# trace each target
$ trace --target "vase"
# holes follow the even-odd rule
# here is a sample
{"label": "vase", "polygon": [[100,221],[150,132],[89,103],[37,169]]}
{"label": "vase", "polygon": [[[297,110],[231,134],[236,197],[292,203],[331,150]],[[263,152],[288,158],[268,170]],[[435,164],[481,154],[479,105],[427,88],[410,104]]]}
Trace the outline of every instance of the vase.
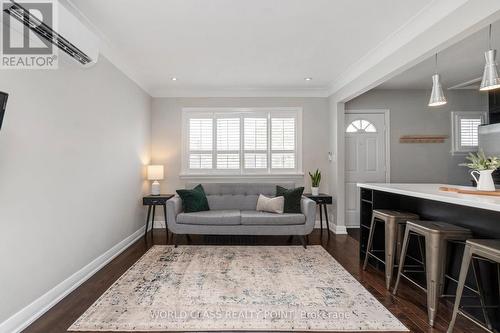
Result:
{"label": "vase", "polygon": [[319,187],[311,187],[311,192],[313,196],[318,196],[319,194]]}
{"label": "vase", "polygon": [[[473,177],[477,184],[477,190],[480,191],[494,191],[496,190],[492,175],[492,174],[495,170],[485,170],[477,171],[479,170],[475,170],[471,171],[472,178]],[[478,177],[475,177],[477,173]]]}

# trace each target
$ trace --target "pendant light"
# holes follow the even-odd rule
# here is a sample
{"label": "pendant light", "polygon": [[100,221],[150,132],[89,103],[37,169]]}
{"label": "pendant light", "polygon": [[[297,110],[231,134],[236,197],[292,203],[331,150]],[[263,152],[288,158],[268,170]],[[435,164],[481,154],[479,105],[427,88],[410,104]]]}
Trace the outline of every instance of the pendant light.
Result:
{"label": "pendant light", "polygon": [[484,57],[485,55],[485,64],[482,81],[481,80],[480,91],[486,91],[495,89],[500,88],[500,78],[498,77],[497,66],[495,61],[496,55],[496,50],[491,48],[491,34],[492,26],[490,23],[489,30],[489,50],[485,52]]}
{"label": "pendant light", "polygon": [[447,103],[447,101],[444,95],[442,87],[440,81],[440,77],[438,73],[437,72],[437,54],[436,52],[435,59],[435,73],[432,77],[433,85],[431,94],[428,106],[438,106],[443,105]]}

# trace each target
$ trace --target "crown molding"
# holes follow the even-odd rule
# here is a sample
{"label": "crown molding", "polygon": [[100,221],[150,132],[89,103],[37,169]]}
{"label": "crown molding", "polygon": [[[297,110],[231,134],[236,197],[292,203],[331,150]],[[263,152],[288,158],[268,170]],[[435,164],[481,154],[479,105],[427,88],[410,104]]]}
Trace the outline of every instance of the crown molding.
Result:
{"label": "crown molding", "polygon": [[221,88],[188,87],[184,88],[175,88],[155,89],[151,90],[153,98],[171,97],[169,98],[182,97],[328,97],[328,91],[327,87],[309,88],[281,88],[265,87],[261,88],[257,87],[249,88],[239,88],[223,87]]}

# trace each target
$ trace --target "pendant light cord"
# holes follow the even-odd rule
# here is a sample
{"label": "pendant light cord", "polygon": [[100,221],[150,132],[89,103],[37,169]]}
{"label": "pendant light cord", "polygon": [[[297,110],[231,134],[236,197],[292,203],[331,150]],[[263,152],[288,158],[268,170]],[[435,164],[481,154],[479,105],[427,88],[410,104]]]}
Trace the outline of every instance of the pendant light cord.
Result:
{"label": "pendant light cord", "polygon": [[490,23],[489,28],[489,37],[488,42],[489,50],[493,49],[491,47],[491,40],[492,30],[492,26]]}
{"label": "pendant light cord", "polygon": [[438,58],[437,60],[438,55],[436,52],[435,57],[435,74],[437,74],[437,68]]}

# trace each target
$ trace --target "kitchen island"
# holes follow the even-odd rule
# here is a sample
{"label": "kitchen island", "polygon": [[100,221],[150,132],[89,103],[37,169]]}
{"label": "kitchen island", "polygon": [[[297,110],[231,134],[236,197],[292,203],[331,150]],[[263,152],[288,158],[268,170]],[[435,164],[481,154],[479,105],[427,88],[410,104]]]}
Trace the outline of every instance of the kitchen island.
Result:
{"label": "kitchen island", "polygon": [[[467,228],[472,231],[474,238],[489,238],[500,239],[500,197],[471,195],[440,191],[439,187],[452,187],[471,190],[475,188],[440,184],[394,184],[372,183],[357,183],[360,190],[360,259],[364,260],[373,209],[391,209],[405,211],[418,214],[422,220],[430,220],[447,222]],[[486,304],[492,306],[500,304],[498,281],[500,277],[496,265],[484,260],[479,260],[479,275],[484,285]],[[463,243],[450,241],[449,245],[446,275],[445,295],[454,296],[462,258],[463,248]],[[470,269],[464,294],[470,297],[463,298],[462,304],[476,306],[480,304],[477,295],[473,292],[478,289]],[[373,248],[379,250],[376,256],[383,260],[384,238],[384,228],[379,225],[375,230]],[[412,257],[423,261],[418,240],[414,239],[409,243],[408,254]],[[499,328],[500,316],[498,308],[492,308],[487,311],[495,327]],[[477,320],[484,323],[484,317],[481,310],[468,308],[466,312]],[[417,272],[410,275],[423,286],[425,281],[425,274]],[[375,259],[370,258],[369,262],[378,269],[383,269],[383,264]],[[450,302],[454,301],[454,297],[448,297]],[[413,263],[418,265],[418,260]]]}

